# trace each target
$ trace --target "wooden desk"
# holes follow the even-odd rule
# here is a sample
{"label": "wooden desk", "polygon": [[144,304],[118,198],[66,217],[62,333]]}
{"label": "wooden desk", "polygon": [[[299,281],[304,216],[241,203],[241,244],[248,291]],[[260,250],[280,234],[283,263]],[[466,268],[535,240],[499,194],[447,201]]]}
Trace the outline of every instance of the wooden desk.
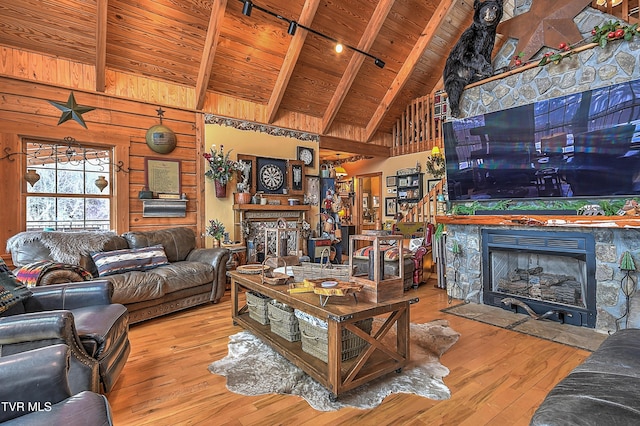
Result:
{"label": "wooden desk", "polygon": [[[407,296],[380,304],[359,301],[357,304],[352,297],[334,297],[324,307],[320,305],[319,295],[308,293],[290,295],[287,291],[288,286],[273,286],[261,284],[260,275],[246,275],[231,270],[231,288],[232,318],[235,325],[239,325],[253,333],[328,389],[335,399],[343,393],[391,372],[400,372],[410,359],[409,347],[410,337],[410,305],[417,302],[419,298]],[[302,351],[301,342],[290,342],[271,332],[269,325],[262,325],[250,318],[246,306],[240,306],[238,298],[241,288],[258,292],[328,322],[328,363]],[[366,340],[368,344],[358,357],[345,361],[341,361],[341,334],[346,329]],[[359,320],[378,317],[384,321],[381,327],[369,335],[353,324]],[[395,324],[397,338],[392,342],[383,339]]]}

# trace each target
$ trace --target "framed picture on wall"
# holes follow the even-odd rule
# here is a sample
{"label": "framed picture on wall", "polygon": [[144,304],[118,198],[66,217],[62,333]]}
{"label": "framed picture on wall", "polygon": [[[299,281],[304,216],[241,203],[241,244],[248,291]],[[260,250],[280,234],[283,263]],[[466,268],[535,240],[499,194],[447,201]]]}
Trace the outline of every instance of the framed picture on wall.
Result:
{"label": "framed picture on wall", "polygon": [[320,180],[319,176],[307,175],[305,177],[305,193],[304,198],[306,203],[312,206],[318,206],[320,199]]}
{"label": "framed picture on wall", "polygon": [[172,160],[156,158],[145,158],[145,168],[146,188],[154,193],[173,194],[181,194],[181,184],[180,180],[181,166],[180,160]]}
{"label": "framed picture on wall", "polygon": [[427,191],[431,191],[441,180],[442,179],[429,179],[427,182]]}
{"label": "framed picture on wall", "polygon": [[237,161],[241,161],[245,163],[249,163],[250,167],[249,176],[250,174],[249,183],[249,191],[252,195],[256,193],[256,157],[251,155],[241,154],[237,154]]}
{"label": "framed picture on wall", "polygon": [[294,195],[304,195],[304,175],[303,171],[305,166],[303,161],[299,160],[289,160],[288,169],[288,190],[289,194]]}
{"label": "framed picture on wall", "polygon": [[397,212],[397,201],[395,197],[386,197],[385,200],[385,216],[395,216]]}
{"label": "framed picture on wall", "polygon": [[387,176],[386,179],[386,186],[389,187],[393,187],[397,186],[397,177],[395,176]]}

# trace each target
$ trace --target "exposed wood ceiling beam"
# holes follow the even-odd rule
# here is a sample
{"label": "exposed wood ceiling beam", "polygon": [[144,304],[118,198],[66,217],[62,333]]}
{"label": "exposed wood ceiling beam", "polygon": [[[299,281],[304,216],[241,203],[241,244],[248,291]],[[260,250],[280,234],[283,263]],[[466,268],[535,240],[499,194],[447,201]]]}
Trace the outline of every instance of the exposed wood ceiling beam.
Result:
{"label": "exposed wood ceiling beam", "polygon": [[[268,103],[267,110],[268,123],[271,123],[275,120],[277,112],[298,59],[307,36],[308,31],[299,31],[293,36],[276,81]],[[298,22],[306,27],[310,27],[320,2],[320,0],[307,0],[304,5]]]}
{"label": "exposed wood ceiling beam", "polygon": [[227,0],[213,0],[211,6],[211,12],[201,60],[196,83],[196,109],[201,110],[205,103],[208,85],[210,78],[213,65],[221,27],[226,8]]}
{"label": "exposed wood ceiling beam", "polygon": [[373,156],[386,158],[391,156],[391,151],[389,146],[376,145],[368,143],[357,142],[350,140],[335,137],[325,136],[320,136],[319,148],[322,149],[332,150],[357,154],[364,154]]}
{"label": "exposed wood ceiling beam", "polygon": [[[352,55],[351,59],[337,87],[325,113],[323,118],[322,129],[322,134],[327,133],[351,87],[365,59],[364,55]],[[377,6],[358,44],[357,48],[367,53],[373,44],[387,17],[387,16],[396,0],[382,0]]]}
{"label": "exposed wood ceiling beam", "polygon": [[466,0],[443,0],[439,4],[431,18],[401,68],[393,82],[391,84],[373,116],[366,127],[365,136],[366,140],[370,141],[389,109],[391,105],[402,89],[410,77],[418,62],[426,49],[432,40],[434,35],[450,8],[455,8],[459,2],[463,2]]}
{"label": "exposed wood ceiling beam", "polygon": [[108,0],[98,0],[96,6],[96,47],[95,70],[95,76],[96,92],[105,92],[106,86],[106,57],[107,35],[107,20]]}

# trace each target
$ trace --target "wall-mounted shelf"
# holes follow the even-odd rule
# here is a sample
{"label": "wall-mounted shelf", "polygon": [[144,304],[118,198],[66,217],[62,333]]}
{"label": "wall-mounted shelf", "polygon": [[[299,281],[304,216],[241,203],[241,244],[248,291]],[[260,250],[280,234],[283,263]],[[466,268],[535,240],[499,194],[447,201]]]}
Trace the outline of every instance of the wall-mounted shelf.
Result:
{"label": "wall-mounted shelf", "polygon": [[143,199],[143,217],[186,217],[186,205],[188,200],[184,199],[175,200],[173,199]]}

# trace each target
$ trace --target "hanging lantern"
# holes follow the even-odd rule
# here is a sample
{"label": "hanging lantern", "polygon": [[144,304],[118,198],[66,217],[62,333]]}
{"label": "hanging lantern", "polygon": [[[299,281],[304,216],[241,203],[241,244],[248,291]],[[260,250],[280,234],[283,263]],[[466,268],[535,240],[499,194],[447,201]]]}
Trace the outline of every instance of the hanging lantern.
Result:
{"label": "hanging lantern", "polygon": [[105,178],[104,176],[99,176],[94,182],[96,186],[100,189],[100,193],[101,192],[108,186],[108,182]]}
{"label": "hanging lantern", "polygon": [[24,178],[31,186],[32,188],[40,179],[40,175],[34,170],[36,169],[28,169],[26,174],[25,174]]}

